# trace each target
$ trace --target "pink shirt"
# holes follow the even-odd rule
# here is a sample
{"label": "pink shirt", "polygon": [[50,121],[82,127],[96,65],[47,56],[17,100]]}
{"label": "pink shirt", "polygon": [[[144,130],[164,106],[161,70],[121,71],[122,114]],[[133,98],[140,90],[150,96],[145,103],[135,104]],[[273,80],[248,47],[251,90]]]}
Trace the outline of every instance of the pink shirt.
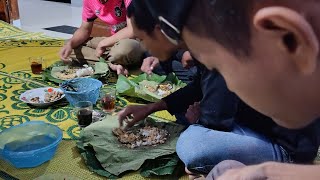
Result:
{"label": "pink shirt", "polygon": [[[82,20],[88,22],[92,21],[97,18],[101,19],[103,21],[107,24],[111,26],[113,26],[121,23],[126,22],[126,9],[130,4],[132,0],[108,0],[105,4],[101,4],[99,0],[83,0]],[[116,32],[111,32],[114,33]]]}

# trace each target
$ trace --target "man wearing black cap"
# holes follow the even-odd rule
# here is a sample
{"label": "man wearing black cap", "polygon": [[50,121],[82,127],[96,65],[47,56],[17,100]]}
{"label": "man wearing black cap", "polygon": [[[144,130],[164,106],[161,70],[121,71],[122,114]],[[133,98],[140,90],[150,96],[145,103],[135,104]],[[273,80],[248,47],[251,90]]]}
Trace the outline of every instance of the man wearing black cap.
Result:
{"label": "man wearing black cap", "polygon": [[[179,44],[183,41],[195,57],[210,69],[217,69],[224,77],[229,88],[237,94],[244,101],[259,111],[273,118],[276,123],[292,130],[282,128],[278,126],[265,127],[273,134],[279,142],[289,153],[293,161],[311,161],[316,154],[320,143],[320,65],[319,44],[320,28],[319,13],[318,9],[320,1],[308,0],[303,2],[296,0],[275,1],[271,0],[256,1],[252,0],[241,1],[235,0],[199,0],[195,1],[187,0],[146,0],[152,13],[159,21],[161,31],[172,44]],[[269,163],[256,165],[227,172],[222,178],[228,179],[255,178],[278,178],[315,179],[319,178],[318,166],[310,166]],[[165,51],[158,50],[158,56],[163,57],[169,56],[168,46]]]}

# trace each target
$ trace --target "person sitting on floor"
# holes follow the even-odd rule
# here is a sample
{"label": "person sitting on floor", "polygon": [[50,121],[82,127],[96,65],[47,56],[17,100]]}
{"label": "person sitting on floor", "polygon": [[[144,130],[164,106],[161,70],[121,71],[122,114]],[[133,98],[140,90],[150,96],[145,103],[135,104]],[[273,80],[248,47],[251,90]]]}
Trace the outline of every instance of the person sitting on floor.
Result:
{"label": "person sitting on floor", "polygon": [[[239,96],[242,100],[261,112],[271,117],[278,125],[264,127],[265,130],[277,135],[274,139],[283,144],[294,162],[305,163],[311,163],[316,155],[320,142],[320,70],[319,47],[320,25],[318,8],[320,2],[312,0],[300,1],[285,0],[281,1],[266,0],[262,1],[249,1],[227,0],[222,1],[200,0],[195,1],[189,0],[147,0],[148,8],[161,25],[158,30],[165,34],[169,41],[175,44],[184,42],[193,55],[209,69],[217,69],[224,77],[229,88]],[[227,171],[218,179],[320,179],[319,166],[315,165],[299,165],[271,162],[267,162],[254,166],[240,167],[239,163],[234,163],[236,169]],[[162,51],[157,53],[163,57],[170,56],[167,52]],[[192,148],[200,146],[192,144]]]}
{"label": "person sitting on floor", "polygon": [[[67,63],[72,59],[77,60],[85,60],[98,61],[100,56],[105,52],[107,47],[111,47],[117,42],[122,39],[133,38],[132,27],[126,16],[126,9],[130,4],[131,0],[83,0],[82,23],[79,29],[77,29],[72,38],[68,40],[59,53],[61,60]],[[94,20],[97,18],[101,19],[104,22],[111,27],[110,30],[112,35],[109,37],[98,37],[90,38],[91,33],[93,28]],[[127,69],[121,64],[117,64],[109,63],[110,68],[115,71],[119,74],[128,74]],[[130,45],[126,48],[132,48]],[[108,30],[106,27],[106,31]]]}
{"label": "person sitting on floor", "polygon": [[[130,126],[146,117],[151,113],[160,110],[168,110],[172,113],[180,109],[186,109],[185,107],[197,101],[191,98],[201,95],[200,112],[201,110],[199,121],[201,125],[191,125],[180,137],[177,144],[177,153],[187,168],[188,172],[207,174],[215,165],[224,160],[229,159],[234,159],[247,164],[256,164],[268,161],[286,162],[307,163],[312,162],[316,155],[319,144],[316,140],[317,133],[316,129],[312,125],[300,130],[291,130],[281,127],[268,118],[252,110],[241,102],[231,101],[233,95],[227,88],[224,80],[220,74],[215,70],[211,71],[203,67],[199,82],[193,87],[191,83],[186,87],[170,95],[156,103],[139,106],[129,106],[119,114],[120,125],[126,116],[133,115],[133,120],[127,124]],[[171,45],[161,31],[157,21],[149,17],[152,15],[145,15],[146,11],[139,11],[140,8],[144,9],[144,3],[140,1],[135,0],[132,5],[128,10],[128,15],[131,19],[134,32],[137,37],[141,39],[147,49],[154,54],[160,54],[165,51],[172,53],[177,47]],[[167,56],[161,56],[162,60]],[[292,146],[292,144],[297,144],[297,146]],[[169,47],[164,49],[160,47]],[[237,113],[234,113],[234,108]]]}

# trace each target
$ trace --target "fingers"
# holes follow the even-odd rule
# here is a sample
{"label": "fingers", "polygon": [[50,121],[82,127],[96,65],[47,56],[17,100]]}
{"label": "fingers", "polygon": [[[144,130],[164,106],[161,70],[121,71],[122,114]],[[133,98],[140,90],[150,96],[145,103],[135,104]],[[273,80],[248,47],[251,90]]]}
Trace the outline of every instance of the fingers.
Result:
{"label": "fingers", "polygon": [[128,70],[125,68],[124,69],[123,74],[126,76],[130,75],[129,74]]}
{"label": "fingers", "polygon": [[189,109],[188,107],[186,114],[185,115],[186,119],[190,122],[189,123],[193,124],[197,122],[199,118],[201,113],[200,112],[199,102],[195,102],[193,105],[189,105]]}
{"label": "fingers", "polygon": [[181,61],[184,68],[188,69],[194,66],[194,61],[189,51],[187,51],[183,54],[182,59]]}
{"label": "fingers", "polygon": [[150,75],[151,74],[152,74],[153,69],[159,64],[159,60],[155,57],[147,57],[149,58],[145,58],[143,61],[143,63],[141,67],[141,70],[146,73]]}
{"label": "fingers", "polygon": [[68,53],[65,53],[60,55],[60,59],[65,63],[70,63],[72,61],[71,58],[70,58]]}
{"label": "fingers", "polygon": [[101,57],[104,53],[106,51],[106,47],[104,47],[101,43],[103,42],[100,42],[97,47],[96,50],[96,55],[97,57]]}
{"label": "fingers", "polygon": [[182,60],[187,61],[192,60],[193,59],[189,51],[186,51],[183,53]]}
{"label": "fingers", "polygon": [[127,118],[126,124],[127,123],[124,129],[126,130],[134,125],[138,122],[138,120],[134,118],[133,119]]}
{"label": "fingers", "polygon": [[61,60],[67,61],[69,58],[69,56],[71,52],[71,50],[69,51],[68,49],[64,48],[59,52],[61,53],[59,53]]}
{"label": "fingers", "polygon": [[117,74],[118,75],[122,74],[122,68],[118,66],[117,66],[116,70]]}
{"label": "fingers", "polygon": [[128,107],[118,113],[118,119],[120,128],[121,126],[122,128],[125,121],[126,125],[124,128],[126,130],[136,124],[139,120],[140,119],[135,118],[133,112],[134,114],[133,109],[134,109],[133,106],[128,106]]}
{"label": "fingers", "polygon": [[195,112],[193,107],[189,107],[187,110],[186,114],[184,115],[190,117],[191,117],[195,116]]}
{"label": "fingers", "polygon": [[112,64],[113,63],[108,63],[109,68],[114,71],[117,71],[116,65]]}
{"label": "fingers", "polygon": [[193,120],[193,118],[191,117],[193,117],[190,110],[188,109],[185,115],[185,116],[189,122]]}
{"label": "fingers", "polygon": [[152,62],[151,57],[148,57],[144,59],[142,65],[140,69],[142,70],[140,71],[142,71],[149,74],[150,68]]}
{"label": "fingers", "polygon": [[101,48],[98,47],[96,50],[96,55],[97,57],[101,57],[105,50]]}
{"label": "fingers", "polygon": [[116,65],[117,67],[116,66],[117,71],[116,69],[118,75],[122,74],[123,75],[127,76],[128,74],[128,70],[121,65]]}
{"label": "fingers", "polygon": [[119,112],[118,115],[119,126],[122,127],[123,125],[123,120],[124,122],[126,118],[127,119],[128,116],[132,114],[130,111],[130,106],[127,107]]}
{"label": "fingers", "polygon": [[159,65],[159,61],[157,57],[156,59],[155,56],[151,64],[150,69],[152,70],[157,66]]}
{"label": "fingers", "polygon": [[125,129],[127,129],[131,127],[141,120],[145,119],[149,114],[148,113],[146,110],[147,109],[145,105],[130,105],[132,106],[128,106],[123,110],[118,113],[118,119],[120,127],[122,127],[124,121],[126,124]]}
{"label": "fingers", "polygon": [[110,69],[117,72],[118,75],[122,74],[123,75],[127,76],[129,75],[129,71],[121,65],[117,65],[110,63],[108,63]]}
{"label": "fingers", "polygon": [[182,65],[185,69],[189,69],[194,66],[194,61],[192,60],[188,60],[190,61],[182,61]]}

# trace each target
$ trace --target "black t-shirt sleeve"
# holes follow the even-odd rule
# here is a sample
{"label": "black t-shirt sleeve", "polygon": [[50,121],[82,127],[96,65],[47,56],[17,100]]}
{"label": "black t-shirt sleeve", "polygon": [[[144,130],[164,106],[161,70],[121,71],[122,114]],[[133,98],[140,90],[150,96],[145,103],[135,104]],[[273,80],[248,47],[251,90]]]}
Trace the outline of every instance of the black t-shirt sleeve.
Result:
{"label": "black t-shirt sleeve", "polygon": [[162,99],[166,102],[168,109],[168,111],[172,114],[183,112],[184,112],[188,109],[189,105],[191,105],[195,102],[199,102],[202,98],[201,83],[200,85],[201,77],[199,71],[198,73],[193,80],[193,81],[183,88],[164,98]]}

